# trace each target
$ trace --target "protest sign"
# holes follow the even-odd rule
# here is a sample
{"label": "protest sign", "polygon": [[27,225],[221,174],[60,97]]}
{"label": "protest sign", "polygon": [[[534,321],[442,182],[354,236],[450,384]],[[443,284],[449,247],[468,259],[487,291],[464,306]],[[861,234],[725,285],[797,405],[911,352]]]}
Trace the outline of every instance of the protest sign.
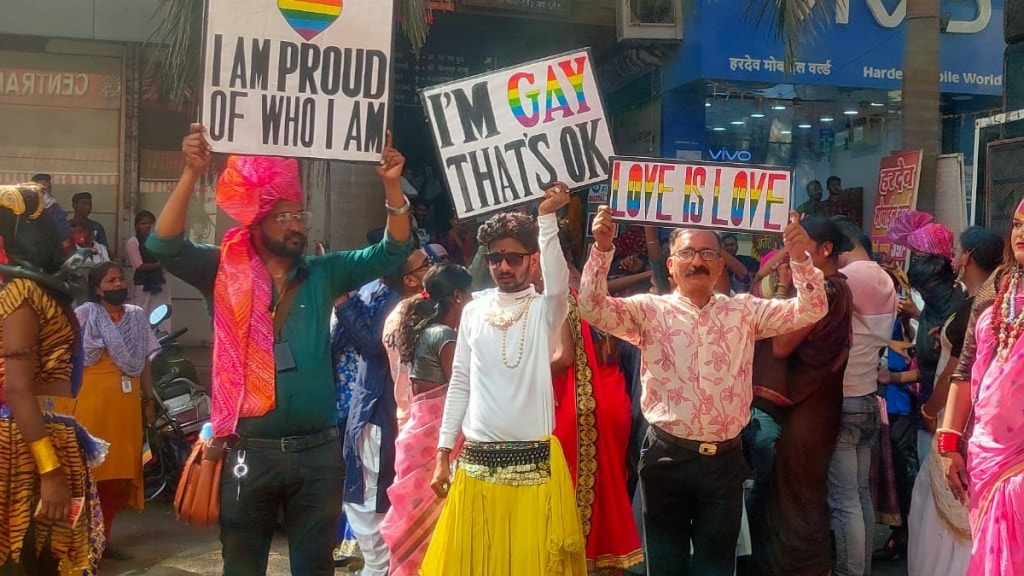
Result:
{"label": "protest sign", "polygon": [[666,227],[691,227],[712,228],[726,231],[780,233],[788,223],[792,192],[792,177],[789,170],[776,167],[625,157],[613,157],[609,205],[616,220],[627,222],[645,223]]}
{"label": "protest sign", "polygon": [[212,147],[217,152],[307,157],[357,161],[379,161],[384,145],[389,106],[393,3],[368,0],[207,0],[204,36],[204,71],[201,119]]}
{"label": "protest sign", "polygon": [[542,191],[555,181],[563,181],[573,189],[607,179],[612,145],[588,49],[580,50],[421,90],[421,99],[428,117],[457,215],[461,220],[543,198]]}
{"label": "protest sign", "polygon": [[875,198],[875,206],[873,215],[871,237],[874,250],[882,256],[885,263],[905,268],[909,260],[909,250],[903,246],[894,245],[888,238],[888,226],[899,213],[915,209],[922,158],[922,150],[916,150],[883,157],[880,163],[879,178]]}

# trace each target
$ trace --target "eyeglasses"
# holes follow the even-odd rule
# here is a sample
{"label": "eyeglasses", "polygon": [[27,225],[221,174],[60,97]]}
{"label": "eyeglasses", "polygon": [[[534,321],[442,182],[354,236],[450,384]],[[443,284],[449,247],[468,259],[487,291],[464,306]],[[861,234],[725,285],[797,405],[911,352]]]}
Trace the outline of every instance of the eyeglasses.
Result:
{"label": "eyeglasses", "polygon": [[405,276],[412,275],[419,271],[430,267],[435,263],[429,259],[427,259],[419,266],[409,271],[404,274]]}
{"label": "eyeglasses", "polygon": [[503,261],[507,262],[510,267],[515,268],[520,266],[523,264],[525,257],[529,256],[531,253],[502,253],[494,252],[485,255],[489,267],[494,268],[499,267]]}
{"label": "eyeglasses", "polygon": [[717,260],[720,256],[720,251],[713,249],[704,249],[700,250],[688,249],[682,249],[672,253],[672,256],[679,259],[684,262],[690,262],[699,254],[703,261],[709,262]]}
{"label": "eyeglasses", "polygon": [[272,217],[272,219],[279,227],[289,227],[293,222],[304,228],[308,228],[310,224],[312,214],[308,211],[301,211],[299,212],[284,212]]}

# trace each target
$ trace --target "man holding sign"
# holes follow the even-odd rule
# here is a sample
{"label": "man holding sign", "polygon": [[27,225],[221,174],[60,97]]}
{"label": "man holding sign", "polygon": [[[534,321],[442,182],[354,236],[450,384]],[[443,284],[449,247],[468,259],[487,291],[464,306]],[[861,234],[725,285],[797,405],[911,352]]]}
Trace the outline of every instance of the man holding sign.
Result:
{"label": "man holding sign", "polygon": [[743,482],[748,472],[741,448],[740,433],[749,420],[752,397],[752,366],[755,341],[807,327],[823,317],[828,308],[822,273],[814,268],[808,253],[813,245],[792,211],[783,238],[792,256],[793,277],[799,297],[788,300],[764,300],[744,294],[732,297],[714,293],[715,284],[724,272],[721,237],[714,231],[682,228],[672,234],[667,268],[677,288],[672,295],[639,295],[628,298],[609,297],[606,276],[614,255],[612,210],[603,205],[593,223],[594,246],[584,269],[579,301],[582,317],[596,327],[636,346],[641,349],[642,411],[650,426],[644,442],[639,467],[646,533],[648,574],[660,576],[692,575],[709,576],[734,574],[735,551],[742,515]]}

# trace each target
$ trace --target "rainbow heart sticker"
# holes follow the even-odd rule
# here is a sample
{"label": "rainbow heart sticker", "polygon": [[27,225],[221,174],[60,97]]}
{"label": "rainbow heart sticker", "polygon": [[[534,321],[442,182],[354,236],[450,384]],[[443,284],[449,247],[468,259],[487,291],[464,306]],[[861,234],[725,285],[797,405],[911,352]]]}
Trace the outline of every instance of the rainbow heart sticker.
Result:
{"label": "rainbow heart sticker", "polygon": [[328,28],[341,14],[344,0],[278,0],[278,6],[285,19],[294,30],[307,41],[312,39]]}

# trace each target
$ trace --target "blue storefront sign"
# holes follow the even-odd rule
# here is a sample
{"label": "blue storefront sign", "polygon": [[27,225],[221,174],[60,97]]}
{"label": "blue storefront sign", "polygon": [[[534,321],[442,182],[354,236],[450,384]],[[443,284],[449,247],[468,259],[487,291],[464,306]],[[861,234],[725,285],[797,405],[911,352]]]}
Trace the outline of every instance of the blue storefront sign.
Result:
{"label": "blue storefront sign", "polygon": [[[825,85],[856,88],[897,89],[901,87],[905,34],[906,0],[847,0],[840,2],[834,22],[826,25],[812,24],[813,37],[802,44],[793,73],[788,76],[783,69],[784,47],[772,38],[765,24],[755,28],[753,16],[745,14],[747,2],[738,0],[699,0],[697,9],[687,15],[681,57],[668,71],[668,80],[677,85],[699,79]],[[1003,18],[1003,0],[941,0],[941,12],[948,16],[948,24],[940,39],[940,88],[942,92],[993,95],[1002,94]]]}

